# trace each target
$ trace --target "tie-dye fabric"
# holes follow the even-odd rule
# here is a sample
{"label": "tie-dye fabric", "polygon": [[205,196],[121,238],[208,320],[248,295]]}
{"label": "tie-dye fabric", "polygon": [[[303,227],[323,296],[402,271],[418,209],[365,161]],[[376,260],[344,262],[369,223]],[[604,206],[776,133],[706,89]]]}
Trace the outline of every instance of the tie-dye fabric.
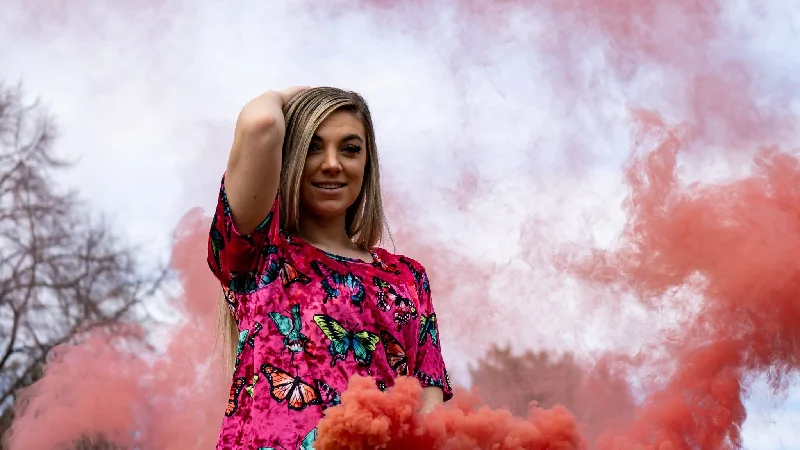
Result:
{"label": "tie-dye fabric", "polygon": [[396,376],[408,375],[417,377],[423,386],[440,386],[447,401],[453,395],[442,356],[436,317],[430,295],[430,285],[424,268],[412,259],[377,248],[370,251],[375,261],[368,263],[327,253],[279,229],[278,200],[262,224],[249,236],[241,236],[234,227],[226,197],[223,178],[217,208],[210,231],[208,261],[210,268],[222,285],[228,303],[240,329],[235,370],[217,448],[278,449],[311,449],[316,435],[316,426],[326,408],[336,405],[352,374],[373,376],[381,389],[391,386]]}

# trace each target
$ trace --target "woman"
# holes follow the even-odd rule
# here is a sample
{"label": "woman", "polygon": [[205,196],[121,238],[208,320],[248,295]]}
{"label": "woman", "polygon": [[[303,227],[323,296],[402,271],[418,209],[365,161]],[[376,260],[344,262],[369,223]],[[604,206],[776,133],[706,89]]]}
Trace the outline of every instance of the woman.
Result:
{"label": "woman", "polygon": [[351,375],[372,375],[382,390],[393,384],[394,377],[408,375],[419,379],[423,387],[423,413],[452,396],[440,348],[439,337],[426,271],[417,261],[376,247],[384,228],[377,150],[369,109],[360,95],[333,88],[292,88],[263,94],[245,106],[237,119],[234,140],[210,233],[208,263],[221,283],[228,308],[223,311],[239,338],[232,351],[235,355],[233,381],[217,448],[263,448],[286,449],[311,448],[316,436],[316,426],[326,408],[336,405]]}

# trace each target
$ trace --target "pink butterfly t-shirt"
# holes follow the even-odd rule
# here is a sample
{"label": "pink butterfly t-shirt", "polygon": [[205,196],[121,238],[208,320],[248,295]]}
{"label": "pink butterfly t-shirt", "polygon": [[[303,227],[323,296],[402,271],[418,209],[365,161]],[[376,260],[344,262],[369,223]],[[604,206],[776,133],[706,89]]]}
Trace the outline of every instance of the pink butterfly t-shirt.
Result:
{"label": "pink butterfly t-shirt", "polygon": [[216,211],[210,230],[208,260],[210,268],[220,282],[239,329],[236,364],[217,448],[278,449],[311,449],[316,436],[316,426],[326,408],[336,405],[351,376],[355,374],[373,377],[381,390],[391,387],[396,376],[414,376],[425,386],[437,386],[443,388],[445,400],[451,399],[452,392],[442,355],[437,323],[425,269],[412,259],[375,248],[370,252],[374,260],[370,263],[327,253],[279,229],[279,200],[260,226],[250,236],[242,236],[235,230],[226,196],[223,178]]}

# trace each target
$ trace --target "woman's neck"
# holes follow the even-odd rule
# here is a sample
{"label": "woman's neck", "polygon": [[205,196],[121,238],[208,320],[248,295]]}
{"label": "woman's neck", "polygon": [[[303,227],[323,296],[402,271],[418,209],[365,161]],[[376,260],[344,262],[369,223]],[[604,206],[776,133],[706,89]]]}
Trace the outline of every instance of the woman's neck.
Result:
{"label": "woman's neck", "polygon": [[[334,219],[321,220],[315,217],[301,216],[297,233],[300,238],[309,243],[323,250],[336,254],[359,252],[364,252],[355,245],[347,234],[345,226],[345,217]],[[348,256],[344,254],[341,256]]]}

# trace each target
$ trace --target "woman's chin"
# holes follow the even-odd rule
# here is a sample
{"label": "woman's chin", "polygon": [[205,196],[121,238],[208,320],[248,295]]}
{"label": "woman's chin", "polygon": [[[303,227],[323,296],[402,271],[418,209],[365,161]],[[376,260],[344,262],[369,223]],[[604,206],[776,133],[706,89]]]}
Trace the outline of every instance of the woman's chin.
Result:
{"label": "woman's chin", "polygon": [[310,206],[306,212],[311,215],[320,219],[327,220],[333,220],[344,216],[349,206],[343,202],[339,201],[325,201],[321,202],[318,202]]}

